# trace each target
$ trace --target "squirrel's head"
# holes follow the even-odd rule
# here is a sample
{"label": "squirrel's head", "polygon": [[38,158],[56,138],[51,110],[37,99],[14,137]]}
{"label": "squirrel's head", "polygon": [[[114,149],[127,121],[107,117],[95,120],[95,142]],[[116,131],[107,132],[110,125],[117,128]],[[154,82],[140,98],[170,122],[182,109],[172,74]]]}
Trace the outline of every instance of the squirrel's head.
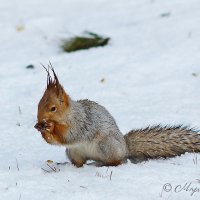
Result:
{"label": "squirrel's head", "polygon": [[[52,144],[54,144],[58,145],[65,144],[65,134],[66,130],[70,127],[66,124],[65,119],[67,111],[68,113],[70,99],[59,82],[58,78],[51,64],[51,62],[49,67],[48,65],[48,69],[43,66],[47,72],[47,87],[38,105],[38,112],[37,119],[38,121],[34,127],[41,133],[43,138],[45,139],[47,143]],[[53,72],[53,78],[50,74],[49,69]]]}
{"label": "squirrel's head", "polygon": [[37,117],[38,119],[38,123],[42,123],[44,121],[48,121],[48,120],[62,123],[63,120],[69,106],[69,96],[68,96],[59,82],[58,78],[52,66],[49,66],[52,68],[50,68],[53,73],[53,77],[51,77],[49,70],[48,68],[48,70],[44,67],[46,69],[47,73],[47,87],[38,105],[38,113]]}

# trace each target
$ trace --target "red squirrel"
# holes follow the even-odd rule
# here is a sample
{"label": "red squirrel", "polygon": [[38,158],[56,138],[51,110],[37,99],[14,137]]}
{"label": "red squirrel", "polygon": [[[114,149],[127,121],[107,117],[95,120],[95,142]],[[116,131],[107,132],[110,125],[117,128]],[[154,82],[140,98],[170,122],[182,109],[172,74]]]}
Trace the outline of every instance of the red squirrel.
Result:
{"label": "red squirrel", "polygon": [[[35,127],[41,134],[46,142],[53,145],[61,145],[66,147],[66,153],[70,161],[77,167],[81,167],[85,164],[87,160],[95,160],[98,166],[116,166],[123,163],[128,159],[135,163],[151,159],[166,158],[180,155],[186,152],[200,152],[200,139],[199,134],[195,131],[186,127],[180,126],[165,127],[159,126],[148,127],[144,129],[134,130],[125,135],[122,134],[111,114],[102,106],[90,100],[82,100],[76,101],[72,100],[61,85],[55,72],[51,64],[48,69],[45,68],[47,72],[47,87],[38,105],[37,123]],[[51,76],[50,72],[52,71],[53,77]]]}

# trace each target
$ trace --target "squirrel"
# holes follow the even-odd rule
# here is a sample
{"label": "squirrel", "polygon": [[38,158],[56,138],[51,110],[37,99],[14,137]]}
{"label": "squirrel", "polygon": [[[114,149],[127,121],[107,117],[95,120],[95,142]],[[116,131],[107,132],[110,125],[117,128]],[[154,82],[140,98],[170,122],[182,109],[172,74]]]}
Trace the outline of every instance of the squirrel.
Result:
{"label": "squirrel", "polygon": [[43,66],[47,72],[47,87],[38,105],[37,124],[36,122],[35,128],[39,131],[46,142],[53,145],[61,145],[66,147],[66,154],[71,162],[73,164],[77,167],[81,167],[89,160],[93,160],[99,166],[116,166],[126,162],[128,158],[134,163],[145,161],[150,159],[167,158],[181,155],[187,152],[200,152],[200,136],[196,130],[182,126],[167,126],[163,127],[159,125],[137,130],[131,130],[128,134],[124,135],[121,133],[112,115],[102,106],[95,102],[86,99],[77,101],[72,100],[61,85],[55,72],[51,64],[48,69],[44,66]]}

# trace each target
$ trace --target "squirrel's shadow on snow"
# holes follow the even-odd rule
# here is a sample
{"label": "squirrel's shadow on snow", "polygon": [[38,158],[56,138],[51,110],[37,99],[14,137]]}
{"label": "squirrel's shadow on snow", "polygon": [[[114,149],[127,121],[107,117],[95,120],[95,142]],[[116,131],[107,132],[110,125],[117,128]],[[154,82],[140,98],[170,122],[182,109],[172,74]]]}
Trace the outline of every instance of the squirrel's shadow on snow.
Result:
{"label": "squirrel's shadow on snow", "polygon": [[62,171],[66,165],[74,166],[70,163],[68,162],[59,163],[49,162],[48,161],[44,163],[41,168],[45,173],[56,173]]}
{"label": "squirrel's shadow on snow", "polygon": [[[46,161],[41,167],[41,170],[45,172],[46,173],[57,173],[64,170],[66,167],[67,166],[75,168],[77,168],[76,166],[69,162],[65,162],[61,163],[53,162]],[[104,166],[97,162],[91,162],[84,165],[89,166],[98,167],[102,167]]]}
{"label": "squirrel's shadow on snow", "polygon": [[[61,171],[64,171],[66,168],[66,166],[71,167],[78,169],[76,166],[69,162],[58,163],[56,162],[50,161],[52,162],[47,161],[41,166],[41,170],[45,173],[57,173]],[[91,161],[93,162],[89,162],[84,165],[85,166],[99,168],[103,167],[107,167],[108,168],[113,166],[106,166],[101,163],[102,162]],[[122,163],[124,164],[128,163],[126,162]]]}

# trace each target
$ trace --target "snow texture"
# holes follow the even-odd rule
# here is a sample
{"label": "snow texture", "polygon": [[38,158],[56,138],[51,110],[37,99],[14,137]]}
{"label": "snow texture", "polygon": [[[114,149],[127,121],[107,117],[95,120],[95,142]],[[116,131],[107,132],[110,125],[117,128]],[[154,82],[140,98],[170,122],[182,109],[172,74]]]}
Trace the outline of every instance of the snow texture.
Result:
{"label": "snow texture", "polygon": [[[184,124],[193,127],[200,127],[200,25],[200,0],[125,0],[27,0],[1,0],[0,5],[0,103],[2,110],[0,116],[0,161],[0,200],[27,200],[106,199],[126,199],[147,200],[168,199],[195,200],[200,199],[200,189],[199,154],[187,154],[173,159],[148,161],[140,164],[127,163],[117,167],[104,167],[98,168],[86,165],[82,168],[76,168],[70,164],[63,166],[56,166],[56,171],[51,169],[56,165],[54,163],[47,166],[46,160],[52,160],[56,162],[66,162],[64,147],[59,147],[48,145],[33,127],[36,121],[37,111],[37,106],[46,86],[46,74],[40,63],[46,64],[51,61],[65,89],[73,99],[80,99],[87,98],[95,101],[106,107],[115,118],[123,134],[134,128],[139,128],[160,123],[164,125]],[[79,51],[74,53],[63,53],[60,47],[62,40],[85,31],[86,30],[96,32],[112,38],[108,46]],[[34,69],[25,68],[31,64],[35,65]],[[48,173],[43,170],[52,172]]]}

